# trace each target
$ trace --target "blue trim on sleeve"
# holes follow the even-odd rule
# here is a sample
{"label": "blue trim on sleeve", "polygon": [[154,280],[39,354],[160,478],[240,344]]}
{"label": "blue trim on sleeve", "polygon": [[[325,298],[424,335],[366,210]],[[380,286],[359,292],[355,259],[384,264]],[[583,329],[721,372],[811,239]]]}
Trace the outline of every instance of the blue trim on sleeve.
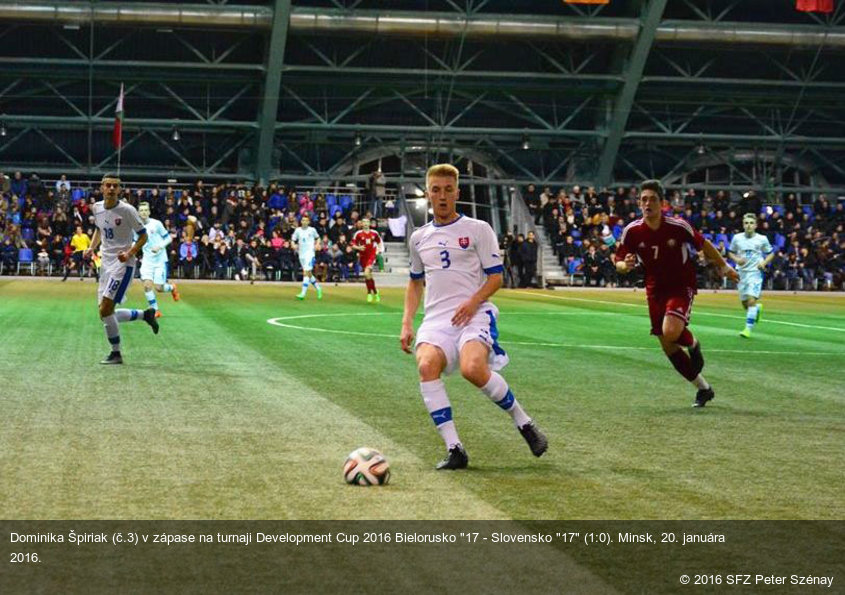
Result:
{"label": "blue trim on sleeve", "polygon": [[410,272],[410,278],[414,280],[418,280],[423,278],[425,277],[425,273],[418,273]]}
{"label": "blue trim on sleeve", "polygon": [[492,267],[483,269],[485,274],[490,275],[494,274],[503,273],[504,269],[503,265],[497,265]]}
{"label": "blue trim on sleeve", "polygon": [[146,229],[145,227],[141,227],[141,229],[134,232],[140,236],[142,234],[146,234]]}

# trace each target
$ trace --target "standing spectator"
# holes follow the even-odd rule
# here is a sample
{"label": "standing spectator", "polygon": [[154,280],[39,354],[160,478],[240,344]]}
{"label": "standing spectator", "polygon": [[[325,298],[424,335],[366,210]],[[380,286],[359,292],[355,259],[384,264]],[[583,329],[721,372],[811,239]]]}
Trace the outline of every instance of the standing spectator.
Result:
{"label": "standing spectator", "polygon": [[533,285],[533,280],[536,273],[537,260],[538,256],[538,245],[533,231],[529,231],[525,240],[520,247],[520,252],[522,261],[523,271],[520,281],[520,287],[528,287]]}
{"label": "standing spectator", "polygon": [[28,183],[26,179],[20,171],[15,172],[10,184],[10,191],[20,202],[19,207],[24,198],[28,193]]}
{"label": "standing spectator", "polygon": [[380,168],[371,174],[369,181],[370,199],[369,211],[372,212],[375,217],[379,217],[386,192],[386,178]]}
{"label": "standing spectator", "polygon": [[60,195],[65,194],[69,194],[71,190],[71,186],[65,174],[62,174],[59,180],[56,182],[55,187],[56,194]]}
{"label": "standing spectator", "polygon": [[522,256],[522,246],[525,242],[525,236],[522,234],[518,234],[510,249],[511,250],[510,257],[511,262],[516,271],[516,276],[518,287],[522,287],[522,280],[525,274],[525,271]]}
{"label": "standing spectator", "polygon": [[533,184],[529,184],[524,195],[524,200],[528,208],[530,213],[534,220],[535,224],[539,224],[542,211],[539,197]]}
{"label": "standing spectator", "polygon": [[785,213],[790,213],[797,217],[800,207],[799,201],[794,193],[789,193],[783,202]]}
{"label": "standing spectator", "polygon": [[601,273],[601,265],[600,258],[595,246],[591,244],[584,256],[584,264],[583,268],[585,279],[584,286],[590,286],[594,284],[596,287],[600,287]]}
{"label": "standing spectator", "polygon": [[752,190],[743,194],[743,198],[739,208],[739,214],[744,215],[747,213],[752,213],[756,218],[760,215],[762,208],[762,202],[755,192]]}

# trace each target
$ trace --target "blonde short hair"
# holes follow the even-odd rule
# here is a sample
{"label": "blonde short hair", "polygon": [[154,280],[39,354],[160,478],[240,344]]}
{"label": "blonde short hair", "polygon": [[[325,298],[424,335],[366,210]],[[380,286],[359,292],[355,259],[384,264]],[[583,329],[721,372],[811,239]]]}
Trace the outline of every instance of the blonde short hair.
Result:
{"label": "blonde short hair", "polygon": [[435,164],[428,169],[426,175],[426,186],[431,177],[449,177],[454,178],[457,185],[459,178],[459,171],[454,165],[443,163],[445,164]]}
{"label": "blonde short hair", "polygon": [[757,217],[752,213],[746,213],[743,217],[743,222],[749,219],[755,222],[756,224],[757,220]]}

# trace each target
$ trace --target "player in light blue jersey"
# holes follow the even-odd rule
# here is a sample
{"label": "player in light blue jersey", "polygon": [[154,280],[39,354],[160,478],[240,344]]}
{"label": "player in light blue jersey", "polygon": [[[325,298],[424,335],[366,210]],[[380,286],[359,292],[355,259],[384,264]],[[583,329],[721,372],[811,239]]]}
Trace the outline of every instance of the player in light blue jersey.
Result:
{"label": "player in light blue jersey", "polygon": [[314,228],[310,227],[310,218],[305,214],[301,219],[301,226],[294,231],[292,238],[293,247],[298,253],[303,273],[302,288],[301,292],[295,296],[302,301],[306,296],[309,285],[313,285],[317,293],[317,298],[322,300],[322,290],[312,272],[315,264],[316,250],[320,248],[318,232]]}
{"label": "player in light blue jersey", "polygon": [[159,220],[150,217],[150,207],[148,202],[141,202],[138,211],[147,232],[148,241],[143,248],[143,257],[140,270],[140,276],[143,283],[145,296],[149,304],[155,311],[156,318],[161,316],[155,292],[171,293],[174,301],[179,301],[180,297],[176,284],[168,282],[167,277],[168,263],[166,247],[172,242],[172,237]]}
{"label": "player in light blue jersey", "polygon": [[739,295],[743,306],[746,310],[746,327],[739,334],[745,338],[750,338],[753,327],[759,320],[763,304],[759,302],[764,278],[763,272],[774,257],[774,252],[767,237],[756,233],[757,219],[753,213],[747,213],[743,218],[744,233],[733,235],[729,250],[729,254],[736,264],[740,279],[738,286]]}

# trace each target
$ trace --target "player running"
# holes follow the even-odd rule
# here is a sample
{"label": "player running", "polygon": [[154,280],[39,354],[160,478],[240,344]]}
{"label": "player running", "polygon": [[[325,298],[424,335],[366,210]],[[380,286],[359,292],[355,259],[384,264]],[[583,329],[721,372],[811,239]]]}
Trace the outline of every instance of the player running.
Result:
{"label": "player running", "polygon": [[[102,269],[98,289],[99,312],[112,351],[100,364],[123,364],[120,348],[119,323],[130,322],[142,318],[152,329],[156,335],[160,329],[153,308],[148,308],[142,312],[132,309],[115,309],[115,305],[121,303],[133,276],[137,253],[147,241],[146,230],[136,209],[126,202],[119,201],[120,181],[115,175],[107,174],[102,179],[101,191],[105,200],[96,202],[91,209],[97,227],[90,246],[85,252],[85,258],[90,257],[102,243]],[[138,239],[133,243],[133,234],[137,234]]]}
{"label": "player running", "polygon": [[150,217],[150,207],[148,202],[140,202],[138,212],[146,230],[147,240],[143,247],[143,256],[140,269],[140,277],[143,283],[145,295],[149,305],[155,310],[156,317],[161,317],[155,292],[171,293],[174,301],[179,301],[180,297],[176,284],[168,282],[167,277],[168,262],[166,247],[172,243],[172,237],[159,220]]}
{"label": "player running", "polygon": [[382,247],[382,240],[377,231],[370,229],[371,223],[370,218],[365,218],[361,220],[362,228],[355,233],[350,243],[353,249],[359,253],[359,262],[363,271],[367,290],[367,302],[380,302],[380,295],[375,285],[372,272],[373,265],[375,264],[377,255]]}
{"label": "player running", "polygon": [[739,333],[741,337],[750,338],[753,327],[759,320],[762,310],[762,305],[759,301],[764,278],[763,272],[775,255],[767,236],[756,233],[757,225],[757,217],[751,213],[746,213],[743,218],[744,233],[734,235],[730,243],[729,256],[738,266],[740,280],[737,287],[742,305],[746,310],[746,328]]}
{"label": "player running", "polygon": [[[525,412],[502,376],[496,372],[507,364],[508,356],[497,342],[497,308],[488,300],[502,285],[503,267],[496,236],[488,223],[457,214],[456,205],[459,194],[459,171],[449,163],[431,166],[426,175],[426,191],[435,220],[413,232],[410,241],[410,279],[406,291],[400,341],[401,348],[409,354],[414,344],[420,381],[420,390],[427,409],[448,451],[447,457],[435,466],[439,470],[467,468],[468,456],[459,438],[452,416],[451,404],[441,377],[459,367],[462,375],[509,415],[535,456],[539,457],[548,449],[547,439]],[[413,321],[425,287],[424,317],[414,343]]]}
{"label": "player running", "polygon": [[309,285],[313,285],[317,293],[317,299],[322,299],[322,290],[312,272],[314,267],[315,262],[316,250],[319,249],[319,237],[318,233],[314,228],[310,227],[310,217],[307,215],[303,215],[300,222],[301,226],[295,230],[292,237],[293,249],[298,251],[299,258],[303,273],[302,289],[300,293],[296,295],[297,299],[302,300],[305,298]]}
{"label": "player running", "polygon": [[624,275],[641,263],[645,271],[647,299],[651,324],[651,334],[657,336],[664,352],[677,371],[698,389],[693,407],[702,407],[714,397],[714,391],[701,374],[704,364],[700,343],[688,329],[694,295],[697,291],[694,254],[690,249],[703,250],[706,257],[718,267],[722,274],[734,280],[738,279],[738,273],[726,263],[716,248],[686,221],[665,215],[660,211],[664,192],[658,180],[647,180],[642,183],[639,201],[642,217],[628,224],[623,231],[615,257],[617,271]]}

